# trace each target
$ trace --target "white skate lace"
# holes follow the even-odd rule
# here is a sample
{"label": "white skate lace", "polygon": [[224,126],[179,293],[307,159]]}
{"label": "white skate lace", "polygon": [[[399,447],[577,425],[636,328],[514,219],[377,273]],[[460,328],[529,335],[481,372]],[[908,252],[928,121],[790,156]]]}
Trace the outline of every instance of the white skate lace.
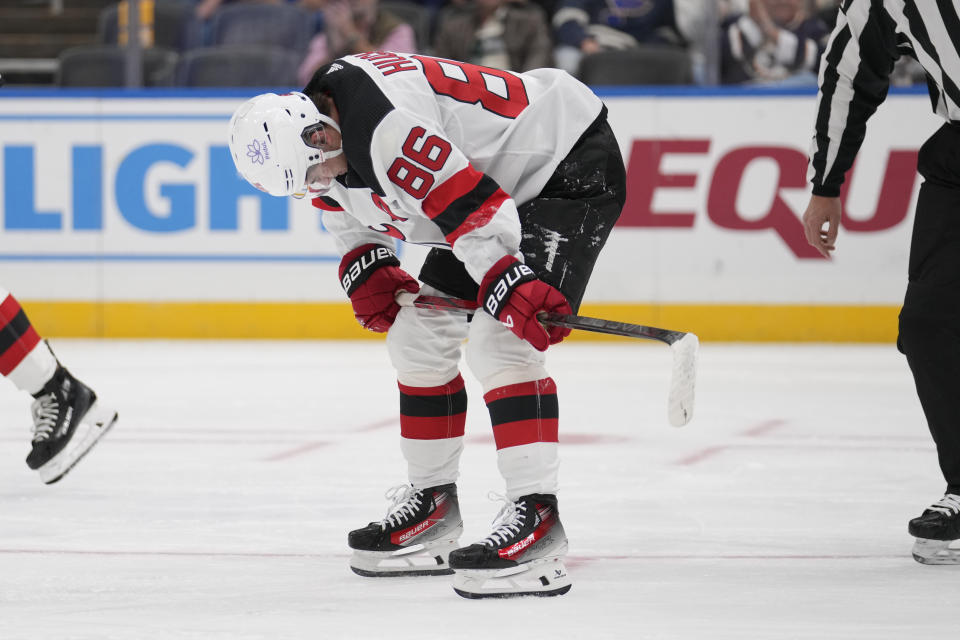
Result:
{"label": "white skate lace", "polygon": [[928,509],[949,516],[956,514],[960,514],[960,496],[953,494],[946,494],[942,499],[931,505]]}
{"label": "white skate lace", "polygon": [[381,527],[395,526],[414,516],[421,503],[422,492],[415,489],[410,484],[400,484],[386,490],[385,497],[392,502],[381,522]]}
{"label": "white skate lace", "polygon": [[518,534],[525,521],[526,504],[519,504],[503,495],[491,491],[487,496],[494,501],[501,500],[504,504],[493,521],[494,531],[481,542],[491,547],[496,547],[506,543],[509,539]]}
{"label": "white skate lace", "polygon": [[34,424],[32,429],[34,434],[32,440],[35,442],[43,441],[49,439],[56,426],[59,415],[59,406],[55,394],[51,393],[38,398],[31,405]]}

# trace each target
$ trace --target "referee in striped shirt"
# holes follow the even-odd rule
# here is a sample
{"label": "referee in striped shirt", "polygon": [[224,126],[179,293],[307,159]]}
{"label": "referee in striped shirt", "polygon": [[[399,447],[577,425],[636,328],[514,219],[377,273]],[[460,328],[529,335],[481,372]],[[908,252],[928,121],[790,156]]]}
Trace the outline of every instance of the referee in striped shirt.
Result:
{"label": "referee in striped shirt", "polygon": [[938,454],[940,466],[947,483],[946,495],[909,523],[909,533],[916,538],[912,554],[917,561],[929,564],[960,564],[960,542],[960,0],[842,0],[837,22],[821,61],[818,108],[809,169],[814,192],[803,218],[807,241],[827,257],[834,248],[841,217],[840,188],[865,136],[866,122],[886,96],[891,71],[900,55],[913,56],[925,69],[934,110],[947,122],[922,145],[917,168],[924,179],[918,198],[909,261],[909,283],[900,315],[898,347],[906,355]]}

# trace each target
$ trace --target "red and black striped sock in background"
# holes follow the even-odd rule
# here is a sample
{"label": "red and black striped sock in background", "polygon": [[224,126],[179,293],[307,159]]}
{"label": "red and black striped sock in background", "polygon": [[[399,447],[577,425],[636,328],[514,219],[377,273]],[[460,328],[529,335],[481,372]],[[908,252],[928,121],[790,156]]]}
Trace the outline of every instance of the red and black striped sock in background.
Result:
{"label": "red and black striped sock in background", "polygon": [[[40,341],[40,337],[35,330],[18,302],[12,295],[6,294],[0,302],[0,374],[7,376],[17,367],[36,346]],[[0,291],[0,297],[5,292]]]}

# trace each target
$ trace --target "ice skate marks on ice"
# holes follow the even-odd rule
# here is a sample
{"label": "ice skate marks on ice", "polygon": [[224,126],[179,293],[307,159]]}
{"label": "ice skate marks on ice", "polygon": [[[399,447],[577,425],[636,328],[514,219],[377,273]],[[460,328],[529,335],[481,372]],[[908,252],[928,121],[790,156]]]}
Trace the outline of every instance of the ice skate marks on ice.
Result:
{"label": "ice skate marks on ice", "polygon": [[454,591],[460,596],[470,599],[519,597],[524,596],[537,596],[541,597],[562,595],[568,592],[572,585],[560,555],[535,560],[515,566],[501,569],[457,569],[453,582]]}
{"label": "ice skate marks on ice", "polygon": [[464,528],[459,526],[440,539],[425,543],[417,544],[391,551],[372,551],[354,550],[350,562],[350,566],[354,573],[366,577],[399,577],[445,575],[450,575],[455,572],[449,567],[448,560],[449,552],[459,547],[458,540]]}
{"label": "ice skate marks on ice", "polygon": [[46,484],[52,484],[63,478],[73,467],[77,465],[99,440],[111,429],[118,419],[118,414],[112,408],[101,406],[99,402],[95,402],[83,417],[65,447],[46,463],[36,469],[42,481]]}
{"label": "ice skate marks on ice", "polygon": [[960,540],[936,540],[917,538],[914,544],[912,552],[913,558],[918,562],[922,564],[933,565],[955,565],[960,564]]}

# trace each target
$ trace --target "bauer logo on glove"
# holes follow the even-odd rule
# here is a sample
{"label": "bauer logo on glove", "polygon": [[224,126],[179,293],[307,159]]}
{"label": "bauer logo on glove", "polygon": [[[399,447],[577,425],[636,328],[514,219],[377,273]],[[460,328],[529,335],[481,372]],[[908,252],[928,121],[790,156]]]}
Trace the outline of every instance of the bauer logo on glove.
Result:
{"label": "bauer logo on glove", "polygon": [[538,351],[545,351],[549,345],[559,343],[570,333],[570,329],[557,326],[546,327],[540,323],[537,317],[540,312],[572,313],[571,307],[562,292],[539,279],[533,269],[511,256],[505,256],[490,268],[481,283],[478,301],[489,314],[498,320],[520,338],[528,342]]}
{"label": "bauer logo on glove", "polygon": [[351,260],[341,276],[341,283],[344,290],[349,296],[356,287],[362,284],[376,268],[383,266],[399,266],[400,262],[391,250],[381,246],[370,249],[368,245],[360,249],[364,249]]}
{"label": "bauer logo on glove", "polygon": [[504,318],[499,318],[501,307],[504,300],[519,283],[537,279],[536,274],[527,265],[517,262],[502,273],[494,283],[484,305],[486,310],[493,316],[506,322]]}
{"label": "bauer logo on glove", "polygon": [[381,245],[367,244],[348,252],[341,261],[339,272],[340,281],[352,304],[355,317],[361,326],[374,332],[386,332],[392,325],[400,309],[395,300],[396,293],[401,290],[415,293],[420,290],[417,281],[400,268],[400,261],[390,249]]}

